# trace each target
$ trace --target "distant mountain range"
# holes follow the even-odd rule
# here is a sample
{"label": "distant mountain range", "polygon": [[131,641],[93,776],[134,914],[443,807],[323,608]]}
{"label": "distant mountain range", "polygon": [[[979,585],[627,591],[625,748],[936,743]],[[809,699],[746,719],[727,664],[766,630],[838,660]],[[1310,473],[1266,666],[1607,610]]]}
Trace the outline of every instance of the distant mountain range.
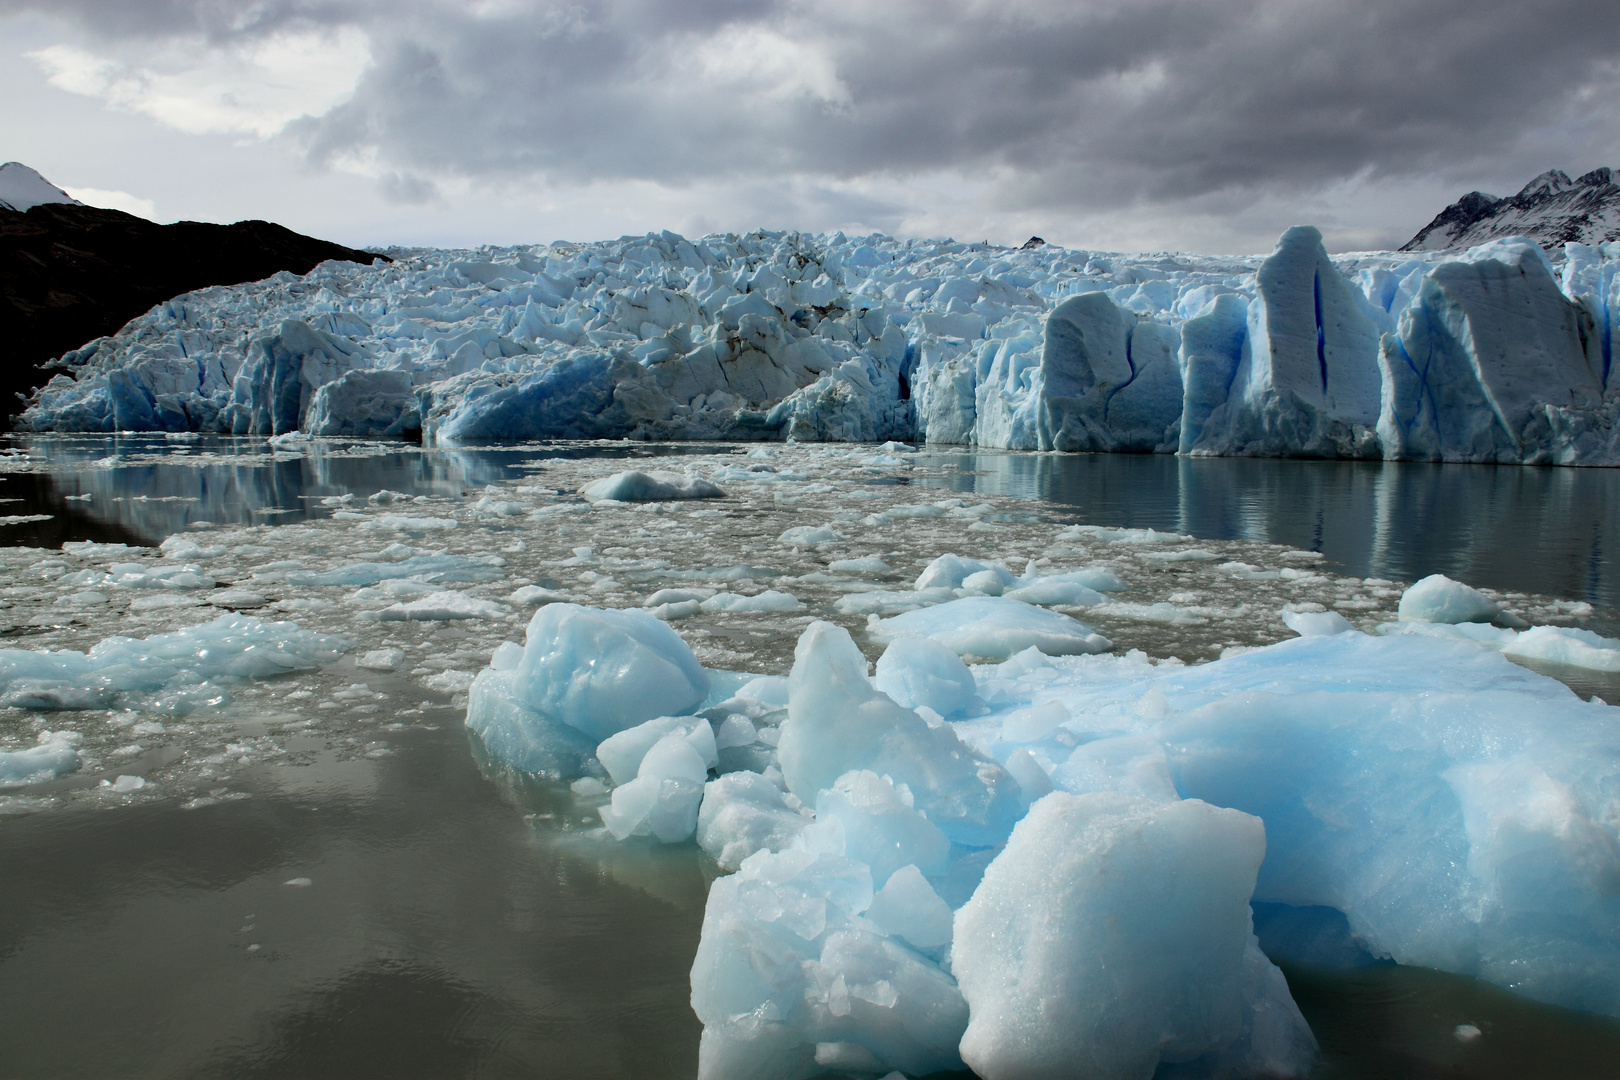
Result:
{"label": "distant mountain range", "polygon": [[110,335],[160,302],[197,289],[259,280],[284,270],[303,275],[325,260],[345,260],[368,264],[385,257],[305,236],[269,222],[254,220],[225,225],[193,222],[160,225],[126,213],[83,205],[25,164],[10,162],[0,166],[0,384],[0,426],[22,406],[20,398],[51,377],[40,365],[101,336]]}
{"label": "distant mountain range", "polygon": [[1534,178],[1516,195],[1503,199],[1475,190],[1448,207],[1399,250],[1406,251],[1440,250],[1467,247],[1505,236],[1526,236],[1551,249],[1569,242],[1596,244],[1620,239],[1620,189],[1613,168],[1596,168],[1576,179],[1559,170],[1551,170]]}

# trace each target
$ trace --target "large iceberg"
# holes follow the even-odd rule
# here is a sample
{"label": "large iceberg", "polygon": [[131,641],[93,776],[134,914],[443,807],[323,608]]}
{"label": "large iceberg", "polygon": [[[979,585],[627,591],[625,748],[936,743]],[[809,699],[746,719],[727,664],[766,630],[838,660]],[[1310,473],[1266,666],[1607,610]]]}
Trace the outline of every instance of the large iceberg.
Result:
{"label": "large iceberg", "polygon": [[1620,391],[1613,373],[1620,288],[1620,243],[1569,246],[1549,257],[1530,240],[1496,240],[1466,252],[1368,253],[1329,257],[1315,228],[1294,227],[1265,258],[1106,254],[1047,245],[1013,251],[985,244],[762,232],[687,240],[669,232],[600,243],[453,251],[399,251],[388,265],[325,264],[308,274],[201,291],[167,301],[114,334],[67,353],[17,422],[33,431],[179,431],[418,438],[435,445],[540,438],[726,439],[824,441],[915,439],[1001,448],[1590,464],[1620,464]]}
{"label": "large iceberg", "polygon": [[[1543,1001],[1620,1016],[1620,839],[1612,806],[1620,772],[1615,710],[1504,659],[1495,636],[1541,649],[1619,654],[1602,638],[1429,620],[1485,615],[1453,581],[1416,585],[1400,631],[1373,637],[1343,626],[1298,622],[1299,638],[1195,667],[1141,656],[1066,655],[1061,641],[968,669],[947,645],[916,633],[894,633],[875,680],[849,631],[821,621],[803,631],[787,682],[702,671],[669,627],[641,611],[607,612],[554,603],[534,619],[526,647],[503,649],[474,683],[467,718],[493,753],[522,768],[587,778],[608,832],[625,842],[696,842],[719,863],[692,975],[693,1007],[704,1024],[699,1075],[714,1078],[973,1069],[985,1077],[1065,1075],[1078,1060],[1095,1076],[1305,1076],[1316,1046],[1273,960],[1314,961],[1352,951],[1481,978]],[[1305,913],[1261,951],[1250,906]],[[998,574],[956,561],[935,563],[944,580]],[[1028,604],[980,595],[951,604]]]}

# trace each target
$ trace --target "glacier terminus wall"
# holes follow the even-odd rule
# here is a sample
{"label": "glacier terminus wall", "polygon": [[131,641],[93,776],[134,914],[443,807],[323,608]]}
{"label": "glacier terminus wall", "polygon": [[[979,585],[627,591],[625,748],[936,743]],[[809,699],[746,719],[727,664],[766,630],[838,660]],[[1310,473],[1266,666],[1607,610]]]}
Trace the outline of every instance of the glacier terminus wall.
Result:
{"label": "glacier terminus wall", "polygon": [[32,432],[195,431],[233,434],[419,438],[432,446],[552,438],[876,441],[901,438],[1009,449],[1598,465],[1620,465],[1620,377],[1614,371],[1620,304],[1620,243],[1568,244],[1549,254],[1528,238],[1497,239],[1463,252],[1328,254],[1316,228],[1294,227],[1266,258],[1109,254],[1042,245],[1016,250],[985,244],[767,232],[686,239],[668,232],[599,243],[468,250],[396,250],[389,265],[324,264],[309,274],[197,291],[159,305],[118,332],[67,354],[15,422]]}

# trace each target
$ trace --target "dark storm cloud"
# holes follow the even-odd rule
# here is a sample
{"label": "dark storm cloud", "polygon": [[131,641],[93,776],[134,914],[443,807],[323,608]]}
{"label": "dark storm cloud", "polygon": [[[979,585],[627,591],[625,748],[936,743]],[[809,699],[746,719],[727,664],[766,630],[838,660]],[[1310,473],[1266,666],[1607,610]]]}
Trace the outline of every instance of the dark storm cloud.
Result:
{"label": "dark storm cloud", "polygon": [[288,134],[316,164],[368,153],[400,177],[400,195],[430,197],[423,175],[495,181],[540,177],[557,182],[638,179],[674,186],[717,177],[749,182],[792,175],[830,180],[893,179],[948,171],[991,181],[991,199],[1002,209],[1042,207],[1086,211],[1153,203],[1233,208],[1271,195],[1314,191],[1347,180],[1523,178],[1544,168],[1620,163],[1619,84],[1620,4],[1605,0],[1344,0],[1340,2],[1129,0],[1060,3],[909,0],[812,3],[783,0],[628,0],[582,3],[272,0],[262,3],[111,0],[0,1],[0,11],[27,8],[77,19],[85,33],[107,37],[195,35],[223,43],[293,29],[352,23],[370,34],[374,61],[348,104],[294,124]]}

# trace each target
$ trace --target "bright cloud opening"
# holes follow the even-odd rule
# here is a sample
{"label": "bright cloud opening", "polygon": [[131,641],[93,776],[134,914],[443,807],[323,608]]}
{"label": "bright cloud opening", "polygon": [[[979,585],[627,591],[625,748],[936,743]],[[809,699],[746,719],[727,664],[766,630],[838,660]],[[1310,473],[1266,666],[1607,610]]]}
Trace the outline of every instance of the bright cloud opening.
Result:
{"label": "bright cloud opening", "polygon": [[62,90],[100,99],[113,108],[143,114],[165,125],[190,134],[226,133],[268,138],[302,115],[320,115],[349,98],[371,57],[368,35],[353,26],[325,32],[282,34],[255,43],[214,49],[199,41],[177,41],[139,64],[97,55],[72,45],[53,45],[26,54],[44,70],[50,83]]}

